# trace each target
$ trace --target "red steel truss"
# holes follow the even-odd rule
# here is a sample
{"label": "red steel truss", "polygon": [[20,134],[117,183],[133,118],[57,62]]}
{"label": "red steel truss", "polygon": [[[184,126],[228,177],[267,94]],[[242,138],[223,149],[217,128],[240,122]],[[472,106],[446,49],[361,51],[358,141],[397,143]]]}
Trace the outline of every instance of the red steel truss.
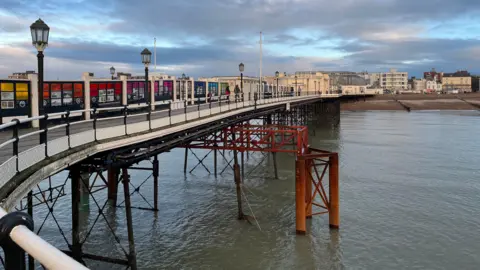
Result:
{"label": "red steel truss", "polygon": [[[269,124],[263,125],[240,124],[235,126],[225,128],[218,132],[198,139],[183,147],[193,149],[228,150],[243,152],[266,152],[275,153],[280,152],[296,154],[296,232],[303,235],[306,231],[306,220],[314,215],[329,214],[330,228],[339,228],[339,191],[338,154],[309,147],[308,142],[308,128],[304,126],[295,126],[275,125]],[[326,187],[325,178],[328,168],[328,195]],[[317,213],[312,210],[313,206],[320,209]],[[243,215],[241,211],[241,202],[239,202],[240,211],[239,217]]]}
{"label": "red steel truss", "polygon": [[[270,152],[278,152],[295,153],[299,155],[305,154],[308,147],[308,131],[307,127],[303,126],[264,125],[256,125],[244,124],[222,129],[220,133],[214,134],[201,138],[189,144],[187,148],[204,149],[236,150],[242,152],[247,151]],[[235,138],[232,136],[235,132]]]}

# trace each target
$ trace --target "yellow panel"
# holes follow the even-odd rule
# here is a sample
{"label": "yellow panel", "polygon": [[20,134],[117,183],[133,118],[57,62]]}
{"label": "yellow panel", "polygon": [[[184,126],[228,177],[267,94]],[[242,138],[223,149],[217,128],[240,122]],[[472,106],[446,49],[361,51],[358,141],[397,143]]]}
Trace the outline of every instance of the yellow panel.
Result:
{"label": "yellow panel", "polygon": [[28,100],[28,92],[24,92],[18,91],[16,93],[16,99],[19,100]]}
{"label": "yellow panel", "polygon": [[6,92],[13,92],[13,83],[5,83],[5,82],[0,84],[0,90]]}
{"label": "yellow panel", "polygon": [[24,92],[28,91],[28,84],[26,83],[17,83],[16,86],[16,91],[20,91]]}

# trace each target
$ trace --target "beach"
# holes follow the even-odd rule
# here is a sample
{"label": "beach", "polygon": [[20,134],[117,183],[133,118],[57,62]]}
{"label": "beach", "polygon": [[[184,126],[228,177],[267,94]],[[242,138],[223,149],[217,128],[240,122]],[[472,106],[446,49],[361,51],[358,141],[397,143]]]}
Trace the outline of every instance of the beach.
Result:
{"label": "beach", "polygon": [[458,110],[480,110],[480,93],[469,93],[465,94],[411,94],[389,95],[381,95],[366,97],[360,97],[357,99],[348,99],[342,100],[341,106],[341,110],[346,111],[386,110]]}

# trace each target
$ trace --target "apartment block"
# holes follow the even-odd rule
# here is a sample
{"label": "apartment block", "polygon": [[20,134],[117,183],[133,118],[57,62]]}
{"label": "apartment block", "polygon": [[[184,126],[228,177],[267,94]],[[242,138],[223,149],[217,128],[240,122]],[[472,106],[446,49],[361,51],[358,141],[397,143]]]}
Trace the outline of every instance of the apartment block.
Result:
{"label": "apartment block", "polygon": [[408,89],[408,72],[400,72],[395,69],[391,69],[387,72],[375,73],[370,74],[370,82],[373,86],[376,82],[377,84],[384,89],[389,90],[399,90]]}

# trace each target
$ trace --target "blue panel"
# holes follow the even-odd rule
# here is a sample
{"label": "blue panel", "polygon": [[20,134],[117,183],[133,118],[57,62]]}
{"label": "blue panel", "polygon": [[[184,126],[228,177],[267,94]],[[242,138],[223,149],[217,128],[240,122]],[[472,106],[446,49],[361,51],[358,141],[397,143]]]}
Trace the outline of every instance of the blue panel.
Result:
{"label": "blue panel", "polygon": [[197,81],[195,82],[194,83],[194,91],[195,97],[204,97],[206,92],[206,82]]}
{"label": "blue panel", "polygon": [[212,95],[218,95],[218,83],[216,82],[210,82],[208,83],[209,93],[212,93]]}

